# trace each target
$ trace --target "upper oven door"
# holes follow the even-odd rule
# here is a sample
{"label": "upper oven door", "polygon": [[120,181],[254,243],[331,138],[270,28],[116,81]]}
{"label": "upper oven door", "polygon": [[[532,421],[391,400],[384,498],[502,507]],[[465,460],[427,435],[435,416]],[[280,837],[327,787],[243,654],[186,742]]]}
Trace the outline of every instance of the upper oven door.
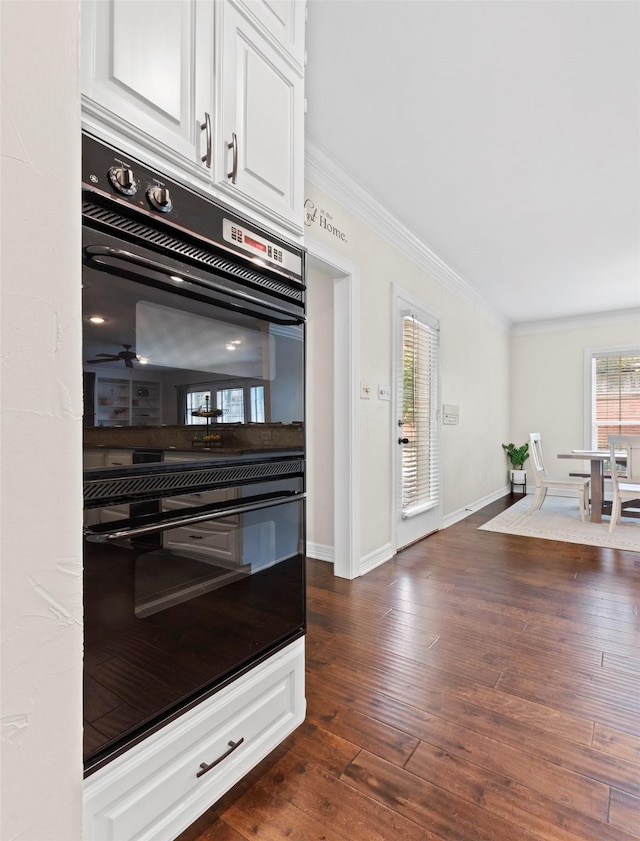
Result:
{"label": "upper oven door", "polygon": [[278,283],[248,267],[228,266],[235,271],[210,271],[187,260],[181,261],[90,227],[83,228],[83,367],[85,383],[85,447],[153,448],[160,451],[219,448],[246,451],[302,447],[304,415],[304,307],[282,293]]}

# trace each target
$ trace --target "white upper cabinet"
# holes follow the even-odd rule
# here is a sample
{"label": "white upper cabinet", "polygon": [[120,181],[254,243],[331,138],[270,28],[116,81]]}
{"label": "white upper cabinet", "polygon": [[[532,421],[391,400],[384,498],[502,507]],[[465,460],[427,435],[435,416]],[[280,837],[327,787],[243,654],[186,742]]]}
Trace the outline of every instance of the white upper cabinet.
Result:
{"label": "white upper cabinet", "polygon": [[222,75],[223,80],[221,122],[222,136],[219,144],[218,169],[222,176],[218,184],[229,196],[238,191],[260,212],[268,209],[286,220],[301,221],[303,212],[304,120],[303,74],[278,51],[257,30],[248,25],[245,16],[230,4],[221,4],[220,11],[223,21],[221,29],[224,44]]}
{"label": "white upper cabinet", "polygon": [[116,141],[122,135],[137,146],[163,158],[178,160],[190,175],[207,179],[200,159],[206,150],[206,115],[211,112],[213,77],[212,57],[213,25],[213,9],[211,4],[194,0],[84,0],[82,7],[82,65],[83,110],[86,123],[108,139]]}
{"label": "white upper cabinet", "polygon": [[300,66],[304,65],[305,33],[305,3],[300,0],[235,0],[236,7],[245,9],[290,55]]}
{"label": "white upper cabinet", "polygon": [[219,197],[263,224],[276,223],[286,232],[303,233],[304,62],[304,2],[300,0],[82,0],[82,66],[83,124],[88,130],[131,155],[204,192]]}

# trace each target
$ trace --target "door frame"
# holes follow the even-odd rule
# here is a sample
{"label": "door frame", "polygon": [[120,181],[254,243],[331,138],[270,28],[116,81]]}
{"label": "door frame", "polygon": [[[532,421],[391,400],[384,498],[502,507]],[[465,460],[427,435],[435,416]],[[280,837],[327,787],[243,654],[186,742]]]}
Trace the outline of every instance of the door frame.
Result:
{"label": "door frame", "polygon": [[333,279],[333,423],[334,429],[333,478],[334,576],[353,580],[361,574],[360,539],[360,461],[359,438],[360,416],[359,392],[360,370],[360,282],[359,267],[314,240],[306,240],[305,246],[311,259],[323,264],[323,271]]}
{"label": "door frame", "polygon": [[[398,519],[399,515],[398,494],[398,478],[401,450],[395,439],[398,437],[397,412],[399,381],[398,371],[399,367],[398,352],[400,337],[399,316],[401,308],[400,301],[404,302],[434,319],[441,325],[441,315],[430,307],[423,301],[405,290],[396,283],[391,283],[391,309],[392,327],[391,331],[392,351],[391,357],[392,379],[392,416],[391,420],[392,446],[392,455],[391,532],[393,552],[398,553]],[[438,425],[438,441],[437,464],[440,491],[435,530],[441,530],[443,521],[444,478],[442,472],[442,440],[441,417],[442,382],[442,353],[440,340],[438,357],[436,395],[436,421]],[[410,541],[415,542],[434,532],[430,531]]]}

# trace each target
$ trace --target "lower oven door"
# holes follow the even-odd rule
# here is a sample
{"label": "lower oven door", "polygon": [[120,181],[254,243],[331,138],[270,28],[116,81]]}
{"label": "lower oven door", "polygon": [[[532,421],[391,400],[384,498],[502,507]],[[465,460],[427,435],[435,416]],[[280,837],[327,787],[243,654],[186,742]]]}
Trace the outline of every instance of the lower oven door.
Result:
{"label": "lower oven door", "polygon": [[[260,493],[247,500],[240,489],[213,489],[192,499],[189,494],[161,500],[158,514],[140,518],[156,522],[136,527],[134,518],[89,531],[85,543],[85,767],[92,770],[203,696],[215,690],[253,664],[305,632],[304,495],[295,493],[274,499]],[[104,523],[109,522],[109,511],[104,508]]]}

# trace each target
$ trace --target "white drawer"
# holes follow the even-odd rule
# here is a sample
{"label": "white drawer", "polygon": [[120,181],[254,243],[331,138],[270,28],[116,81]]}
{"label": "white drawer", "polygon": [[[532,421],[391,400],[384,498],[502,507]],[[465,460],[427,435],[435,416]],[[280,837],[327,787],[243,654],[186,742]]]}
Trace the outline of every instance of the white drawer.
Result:
{"label": "white drawer", "polygon": [[132,464],[132,452],[128,450],[107,450],[105,457],[105,466],[109,467],[118,466],[128,466]]}
{"label": "white drawer", "polygon": [[184,494],[178,496],[165,499],[162,504],[163,510],[177,510],[183,508],[210,504],[212,503],[225,501],[236,498],[238,494],[236,489],[216,489],[214,490]]}
{"label": "white drawer", "polygon": [[[248,772],[304,720],[304,640],[298,640],[230,685],[168,725],[87,779],[84,790],[84,841],[171,841]],[[210,764],[228,751],[230,742],[238,743],[242,739],[241,744],[210,770],[197,778],[201,763]]]}
{"label": "white drawer", "polygon": [[183,553],[190,557],[194,557],[232,569],[241,569],[243,565],[241,541],[237,523],[222,519],[187,527],[175,528],[164,533],[163,542],[164,548]]}

